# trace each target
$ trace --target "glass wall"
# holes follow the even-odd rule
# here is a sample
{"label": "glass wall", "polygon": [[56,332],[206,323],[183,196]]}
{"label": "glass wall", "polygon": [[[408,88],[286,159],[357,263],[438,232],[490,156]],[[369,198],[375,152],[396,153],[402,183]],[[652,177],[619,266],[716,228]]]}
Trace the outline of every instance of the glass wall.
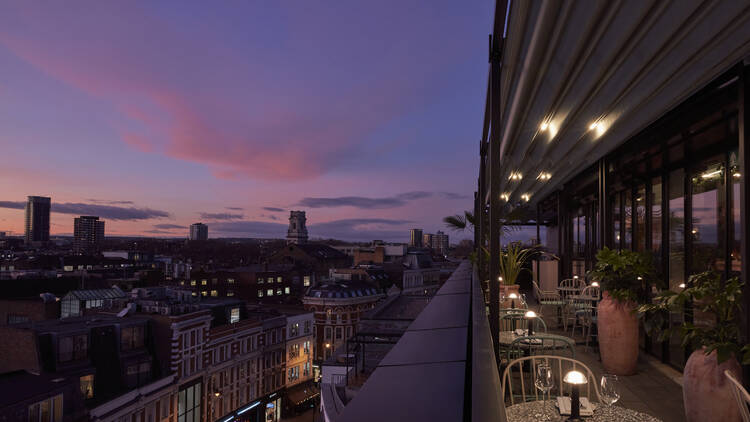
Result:
{"label": "glass wall", "polygon": [[646,251],[646,190],[645,185],[641,185],[637,188],[635,200],[635,227],[634,234],[635,240],[634,244],[637,251],[642,252]]}
{"label": "glass wall", "polygon": [[729,276],[739,276],[741,272],[741,263],[740,244],[741,240],[740,199],[740,177],[741,175],[738,160],[738,151],[735,149],[729,153],[729,174],[727,178],[730,182],[731,187],[729,191],[731,196],[730,207],[728,213],[730,217],[728,220],[730,226],[727,230],[730,236],[728,246],[730,252],[729,257],[730,262],[729,271]]}
{"label": "glass wall", "polygon": [[691,198],[692,212],[690,235],[691,243],[691,275],[708,270],[715,270],[724,273],[726,269],[726,213],[726,200],[724,156],[722,155],[705,160],[692,172],[691,183],[692,194]]}
{"label": "glass wall", "polygon": [[633,230],[633,220],[632,197],[631,192],[627,191],[623,192],[624,214],[624,231],[623,235],[624,237],[623,248],[628,250],[632,248]]}
{"label": "glass wall", "polygon": [[650,204],[651,210],[651,248],[657,268],[662,268],[662,233],[663,229],[662,210],[662,180],[661,175],[652,179]]}

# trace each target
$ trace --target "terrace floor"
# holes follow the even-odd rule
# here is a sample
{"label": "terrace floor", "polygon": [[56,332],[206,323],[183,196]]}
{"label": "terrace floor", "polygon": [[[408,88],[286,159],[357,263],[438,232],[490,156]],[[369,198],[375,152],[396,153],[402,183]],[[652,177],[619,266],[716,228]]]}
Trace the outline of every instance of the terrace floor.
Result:
{"label": "terrace floor", "polygon": [[[685,420],[682,391],[682,374],[677,370],[660,362],[655,358],[641,351],[639,355],[638,370],[636,375],[619,377],[621,388],[621,399],[615,404],[624,407],[649,414],[665,422],[680,422]],[[587,351],[584,344],[576,344],[576,358],[588,366],[593,372],[596,378],[600,379],[604,371],[596,348],[590,345]],[[570,337],[570,326],[567,333],[562,332],[562,328],[556,329],[554,321],[548,321],[544,320],[549,323],[549,332]],[[584,341],[579,331],[576,337],[577,343]],[[531,308],[538,309],[532,304]]]}

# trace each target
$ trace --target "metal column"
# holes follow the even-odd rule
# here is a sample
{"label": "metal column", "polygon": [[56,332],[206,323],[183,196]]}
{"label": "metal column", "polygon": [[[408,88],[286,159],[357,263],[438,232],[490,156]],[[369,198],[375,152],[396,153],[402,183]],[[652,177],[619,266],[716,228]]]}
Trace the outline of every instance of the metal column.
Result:
{"label": "metal column", "polygon": [[[750,222],[747,217],[750,210],[750,187],[748,179],[748,170],[750,163],[750,103],[750,73],[744,63],[739,67],[738,108],[739,151],[740,171],[741,175],[740,180],[741,236],[741,278],[745,283],[743,290],[742,306],[744,311],[741,316],[741,342],[746,343],[750,342],[750,303],[750,283],[748,283],[748,275],[750,275]],[[746,386],[750,385],[750,367],[744,366],[743,377]]]}

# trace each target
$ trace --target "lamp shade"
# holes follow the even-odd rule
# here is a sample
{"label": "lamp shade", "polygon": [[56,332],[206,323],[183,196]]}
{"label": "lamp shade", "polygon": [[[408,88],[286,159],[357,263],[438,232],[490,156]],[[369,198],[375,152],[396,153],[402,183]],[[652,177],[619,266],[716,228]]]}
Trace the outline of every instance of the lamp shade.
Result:
{"label": "lamp shade", "polygon": [[580,384],[585,384],[588,382],[586,376],[581,372],[574,370],[568,372],[565,376],[563,380],[565,383],[577,385]]}
{"label": "lamp shade", "polygon": [[519,296],[515,293],[510,293],[508,296],[508,298],[513,299],[517,299],[518,297]]}
{"label": "lamp shade", "polygon": [[530,310],[526,312],[525,315],[526,318],[536,318],[537,316],[537,315],[534,311]]}
{"label": "lamp shade", "polygon": [[596,281],[595,281],[591,283],[591,286],[595,287],[599,287],[599,283]]}

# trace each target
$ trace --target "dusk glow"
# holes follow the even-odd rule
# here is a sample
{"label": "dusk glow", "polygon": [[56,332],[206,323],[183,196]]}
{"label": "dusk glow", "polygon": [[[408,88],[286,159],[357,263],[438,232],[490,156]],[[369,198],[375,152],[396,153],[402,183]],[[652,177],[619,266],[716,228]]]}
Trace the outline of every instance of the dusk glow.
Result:
{"label": "dusk glow", "polygon": [[211,237],[284,237],[289,209],[307,209],[311,236],[366,240],[374,238],[404,241],[412,224],[433,231],[444,228],[440,218],[472,208],[477,143],[479,139],[485,92],[481,83],[487,76],[486,39],[494,9],[491,2],[415,2],[385,1],[366,3],[293,2],[207,3],[91,2],[41,4],[21,2],[3,5],[0,15],[0,139],[3,160],[0,169],[0,232],[23,233],[23,205],[27,195],[52,196],[51,234],[71,234],[75,214],[95,214],[107,221],[107,235],[186,236],[189,223],[205,221]]}

